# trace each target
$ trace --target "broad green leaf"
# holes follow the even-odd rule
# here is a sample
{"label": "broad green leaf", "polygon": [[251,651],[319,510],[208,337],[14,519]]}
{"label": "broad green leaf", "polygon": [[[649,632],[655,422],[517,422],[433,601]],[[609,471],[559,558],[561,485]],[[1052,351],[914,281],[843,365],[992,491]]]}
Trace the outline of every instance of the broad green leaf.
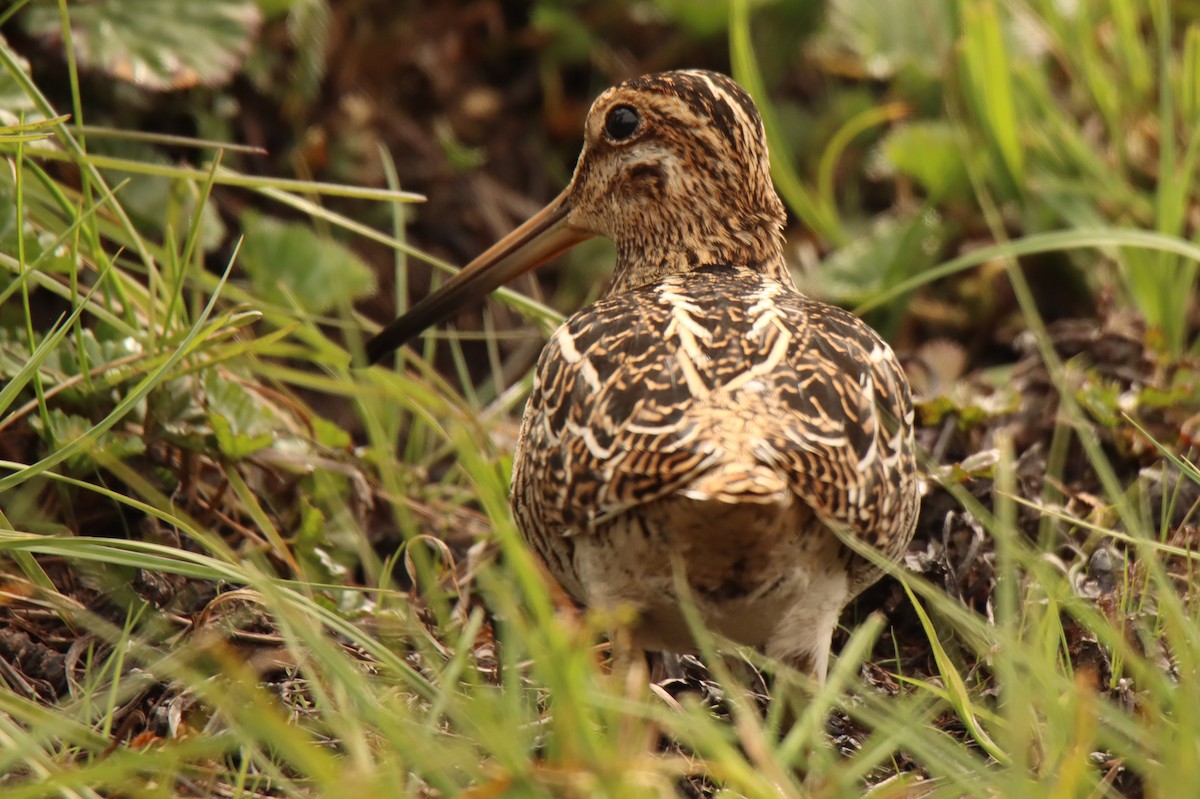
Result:
{"label": "broad green leaf", "polygon": [[968,197],[972,189],[966,162],[953,127],[949,123],[937,121],[918,121],[899,126],[890,132],[881,145],[881,152],[886,165],[898,173],[916,181],[930,198],[935,201],[951,198]]}
{"label": "broad green leaf", "polygon": [[318,579],[331,583],[344,582],[348,568],[337,560],[339,555],[344,557],[347,553],[339,552],[328,536],[329,522],[326,514],[306,496],[302,495],[299,498],[299,524],[294,532],[293,552],[304,565],[307,573]]}
{"label": "broad green leaf", "polygon": [[189,374],[164,381],[147,397],[147,418],[153,422],[156,429],[163,431],[176,443],[196,446],[196,442],[206,433],[206,414],[201,391],[201,377]]}
{"label": "broad green leaf", "polygon": [[[41,231],[29,222],[27,206],[19,220],[16,190],[10,161],[0,172],[0,253],[16,259],[23,245],[24,269],[37,262],[39,271],[48,271],[69,261],[65,256],[57,255],[55,250],[47,251],[55,246],[55,237],[50,233]],[[11,282],[19,278],[11,271],[0,272],[0,290],[7,290]],[[0,306],[0,321],[5,320],[7,308]]]}
{"label": "broad green leaf", "polygon": [[1075,399],[1092,420],[1107,428],[1114,428],[1120,420],[1122,386],[1115,381],[1104,380],[1101,376],[1094,374],[1075,392]]}
{"label": "broad green leaf", "polygon": [[[110,430],[101,433],[90,449],[77,453],[66,460],[67,471],[82,473],[95,470],[97,461],[119,461],[145,452],[145,443],[142,438]],[[67,413],[55,407],[46,416],[46,425],[39,414],[29,416],[30,426],[42,436],[44,440],[53,445],[75,439],[87,432],[93,425],[89,418]],[[95,457],[102,454],[102,458]]]}
{"label": "broad green leaf", "polygon": [[311,421],[315,438],[318,444],[329,449],[347,449],[353,444],[353,437],[342,427],[317,415]]}
{"label": "broad green leaf", "polygon": [[[257,0],[265,19],[271,20],[284,15],[283,27],[287,30],[288,47],[257,47],[248,55],[241,74],[252,83],[259,92],[282,103],[284,115],[291,118],[309,108],[318,93],[327,70],[327,58],[331,50],[330,43],[332,10],[327,0]],[[279,80],[281,75],[287,75],[286,81]]]}
{"label": "broad green leaf", "polygon": [[[156,90],[176,90],[199,85],[219,85],[227,82],[238,69],[256,37],[262,14],[252,0],[95,0],[89,3],[69,3],[71,39],[81,64],[143,87]],[[62,27],[57,4],[41,4],[30,7],[20,18],[29,34],[52,40],[61,39]]]}
{"label": "broad green leaf", "polygon": [[292,73],[292,88],[300,96],[310,101],[317,96],[327,69],[326,57],[330,49],[329,43],[332,11],[326,0],[303,0],[303,2],[294,2],[288,13],[287,30],[295,52],[295,63]]}
{"label": "broad green leaf", "polygon": [[854,237],[849,244],[833,252],[816,270],[801,281],[803,290],[826,301],[848,306],[854,306],[899,281],[921,272],[934,264],[943,246],[946,236],[945,226],[937,214],[931,212],[899,217],[886,217],[876,222],[867,230]]}
{"label": "broad green leaf", "polygon": [[721,32],[727,27],[729,18],[729,1],[715,2],[709,0],[659,0],[657,6],[661,12],[697,38],[709,37]]}
{"label": "broad green leaf", "polygon": [[[0,125],[14,125],[20,120],[31,121],[42,118],[41,114],[32,113],[36,107],[35,103],[25,92],[15,78],[4,69],[0,67]],[[29,65],[26,59],[14,55],[14,60],[27,75],[29,72]],[[4,37],[0,34],[0,48],[10,49]]]}
{"label": "broad green leaf", "polygon": [[217,413],[209,413],[209,420],[218,446],[223,454],[234,460],[245,458],[269,446],[273,440],[273,436],[269,433],[249,434],[236,432],[229,418]]}
{"label": "broad green leaf", "polygon": [[858,73],[877,79],[889,78],[906,69],[915,69],[927,75],[940,76],[945,68],[945,57],[954,41],[953,4],[947,0],[894,0],[882,3],[870,0],[830,0],[828,7],[828,28],[817,40],[816,51],[825,62],[839,71]]}
{"label": "broad green leaf", "polygon": [[[201,198],[195,182],[187,179],[177,179],[148,174],[139,174],[119,169],[106,169],[102,172],[111,185],[122,184],[121,196],[123,207],[145,232],[160,238],[169,226],[178,231],[185,229],[195,217],[195,205]],[[100,143],[94,150],[151,166],[171,164],[157,149],[141,143],[113,141]],[[211,198],[205,197],[200,214],[199,246],[203,252],[212,252],[226,240],[226,229]]]}
{"label": "broad green leaf", "polygon": [[274,408],[244,386],[219,374],[216,369],[205,372],[204,381],[207,416],[218,446],[223,454],[232,459],[242,459],[273,444],[282,426]]}
{"label": "broad green leaf", "polygon": [[545,42],[539,49],[539,53],[553,63],[562,65],[586,62],[593,48],[595,39],[594,35],[578,14],[570,10],[543,3],[537,3],[532,10],[530,20],[532,28],[545,38]]}
{"label": "broad green leaf", "polygon": [[375,289],[375,275],[352,251],[337,242],[317,235],[309,226],[283,222],[253,213],[243,215],[244,242],[240,254],[240,263],[249,275],[256,290],[263,297],[284,306],[297,303],[307,312],[320,313],[364,295]]}
{"label": "broad green leaf", "polygon": [[[18,374],[28,362],[30,357],[30,349],[19,328],[9,325],[9,321],[0,315],[0,322],[5,323],[0,328],[0,380],[6,381]],[[0,280],[0,287],[5,284]]]}

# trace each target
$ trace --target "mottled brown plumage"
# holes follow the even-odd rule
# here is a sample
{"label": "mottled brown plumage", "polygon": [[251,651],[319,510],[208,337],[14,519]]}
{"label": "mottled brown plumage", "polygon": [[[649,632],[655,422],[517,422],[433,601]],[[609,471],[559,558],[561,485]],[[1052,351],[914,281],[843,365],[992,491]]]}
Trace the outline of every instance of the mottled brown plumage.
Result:
{"label": "mottled brown plumage", "polygon": [[511,501],[519,528],[569,594],[592,608],[636,608],[635,641],[645,649],[683,651],[693,647],[675,588],[679,569],[707,626],[738,642],[759,647],[823,678],[835,622],[846,602],[877,578],[879,571],[842,540],[849,535],[896,560],[913,534],[919,493],[914,460],[913,415],[907,382],[888,345],[855,316],[797,293],[782,255],[783,208],[772,186],[762,124],[749,96],[725,75],[683,70],[629,80],[599,96],[588,115],[583,152],[570,186],[545,210],[478,258],[442,290],[416,306],[367,345],[372,361],[473,298],[592,235],[605,235],[618,245],[617,271],[601,300],[575,314],[554,334],[538,361],[515,458]]}

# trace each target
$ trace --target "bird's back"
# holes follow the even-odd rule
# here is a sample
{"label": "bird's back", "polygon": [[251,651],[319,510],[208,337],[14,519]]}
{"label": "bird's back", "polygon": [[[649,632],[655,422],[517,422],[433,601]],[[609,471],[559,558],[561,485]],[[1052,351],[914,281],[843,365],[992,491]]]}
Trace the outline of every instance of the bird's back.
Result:
{"label": "bird's back", "polygon": [[[756,581],[780,581],[789,567],[778,556],[804,558],[807,544],[797,540],[834,526],[896,559],[911,537],[918,505],[909,388],[890,348],[863,322],[847,312],[811,300],[753,270],[735,267],[706,267],[600,300],[571,317],[554,335],[539,360],[518,447],[513,480],[513,505],[521,528],[557,578],[577,599],[594,605],[596,584],[613,578],[588,575],[588,558],[605,558],[606,537],[626,536],[625,547],[645,545],[644,557],[622,557],[634,565],[626,592],[659,592],[652,575],[671,574],[666,552],[699,550],[687,569],[694,588],[705,563],[716,573],[751,569],[739,591],[754,593]],[[848,552],[829,554],[830,537],[810,543],[846,572],[846,600],[875,579],[878,571]]]}

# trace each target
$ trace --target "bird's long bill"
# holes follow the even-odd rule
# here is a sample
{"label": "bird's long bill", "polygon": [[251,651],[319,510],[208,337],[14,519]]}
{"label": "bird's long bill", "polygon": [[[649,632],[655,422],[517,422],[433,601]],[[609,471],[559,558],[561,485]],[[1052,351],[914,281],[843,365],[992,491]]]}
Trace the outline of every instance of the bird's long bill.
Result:
{"label": "bird's long bill", "polygon": [[523,273],[544,264],[573,246],[589,238],[592,234],[567,226],[566,219],[570,206],[565,191],[542,210],[484,252],[436,291],[421,300],[367,343],[366,351],[369,362],[374,363],[426,329],[445,320],[466,303],[479,300],[495,289]]}

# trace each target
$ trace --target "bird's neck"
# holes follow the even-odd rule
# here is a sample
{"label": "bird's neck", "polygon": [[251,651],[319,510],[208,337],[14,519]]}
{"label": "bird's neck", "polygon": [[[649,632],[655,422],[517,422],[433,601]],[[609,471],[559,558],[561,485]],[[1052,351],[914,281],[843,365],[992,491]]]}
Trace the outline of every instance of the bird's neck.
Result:
{"label": "bird's neck", "polygon": [[615,295],[657,282],[667,277],[714,265],[746,267],[760,272],[767,277],[794,289],[794,283],[783,256],[782,237],[776,225],[734,231],[723,230],[716,234],[706,235],[699,231],[683,231],[684,235],[671,235],[673,231],[658,231],[659,235],[648,237],[619,237],[617,243],[617,263],[612,280],[604,294]]}

